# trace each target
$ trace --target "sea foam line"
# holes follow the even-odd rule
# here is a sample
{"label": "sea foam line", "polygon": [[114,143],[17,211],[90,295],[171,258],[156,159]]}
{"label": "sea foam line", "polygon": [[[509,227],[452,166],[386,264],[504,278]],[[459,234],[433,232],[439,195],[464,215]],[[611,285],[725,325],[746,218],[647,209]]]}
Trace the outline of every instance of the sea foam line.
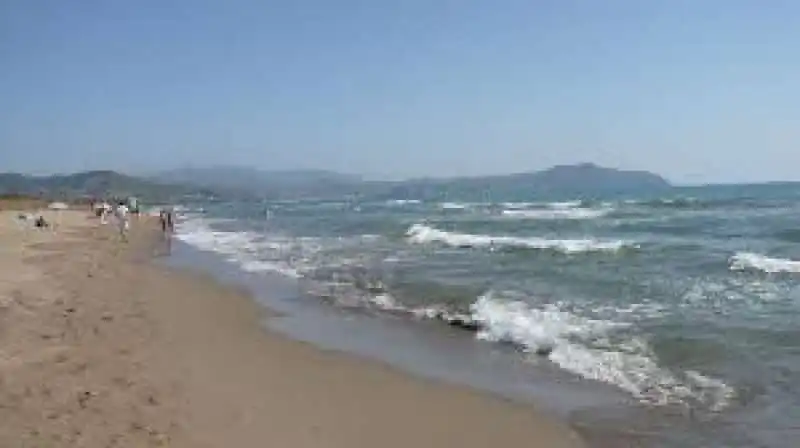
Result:
{"label": "sea foam line", "polygon": [[600,241],[592,239],[550,239],[534,237],[495,236],[443,231],[424,224],[414,224],[407,230],[406,235],[409,241],[416,244],[439,243],[454,247],[462,247],[485,248],[504,247],[534,249],[546,249],[559,251],[565,253],[598,252],[598,251],[615,252],[625,248],[637,248],[636,244],[620,240],[610,241]]}
{"label": "sea foam line", "polygon": [[759,254],[750,252],[739,252],[730,258],[730,270],[757,270],[769,273],[800,273],[800,261],[796,261],[788,259],[774,258]]}
{"label": "sea foam line", "polygon": [[609,209],[573,208],[554,208],[550,209],[506,209],[501,212],[504,217],[519,219],[548,220],[583,220],[596,219],[608,215],[613,210]]}
{"label": "sea foam line", "polygon": [[271,271],[298,279],[301,275],[299,270],[276,261],[259,260],[256,256],[261,250],[283,251],[286,244],[276,241],[263,241],[263,237],[257,233],[244,231],[237,232],[229,231],[220,231],[212,229],[208,220],[200,218],[189,218],[183,217],[177,224],[176,238],[200,250],[217,253],[225,257],[226,261],[236,264],[244,271],[249,272]]}
{"label": "sea foam line", "polygon": [[657,405],[701,406],[709,411],[719,411],[729,406],[736,391],[721,380],[706,376],[696,371],[673,372],[660,366],[651,348],[643,338],[627,332],[631,324],[582,317],[561,309],[555,303],[535,308],[524,302],[496,298],[494,293],[490,292],[481,296],[471,305],[466,313],[450,312],[444,307],[435,305],[416,308],[405,308],[394,301],[388,293],[382,293],[379,300],[371,301],[371,305],[394,312],[407,313],[418,318],[440,320],[450,325],[475,332],[476,338],[492,342],[510,343],[526,352],[546,357],[559,367],[583,378],[613,385],[627,392],[643,403]]}

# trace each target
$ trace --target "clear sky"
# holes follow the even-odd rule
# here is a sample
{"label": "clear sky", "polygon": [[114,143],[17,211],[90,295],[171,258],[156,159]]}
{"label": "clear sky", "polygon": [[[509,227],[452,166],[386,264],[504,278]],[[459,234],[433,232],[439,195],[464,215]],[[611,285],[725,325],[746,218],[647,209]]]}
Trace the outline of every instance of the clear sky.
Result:
{"label": "clear sky", "polygon": [[323,168],[372,176],[467,175],[537,170],[555,164],[588,161],[616,167],[654,170],[678,182],[800,179],[800,1],[784,0],[394,0],[251,0],[0,0],[0,171],[50,172],[102,168],[144,170],[193,165],[229,164],[274,169]]}

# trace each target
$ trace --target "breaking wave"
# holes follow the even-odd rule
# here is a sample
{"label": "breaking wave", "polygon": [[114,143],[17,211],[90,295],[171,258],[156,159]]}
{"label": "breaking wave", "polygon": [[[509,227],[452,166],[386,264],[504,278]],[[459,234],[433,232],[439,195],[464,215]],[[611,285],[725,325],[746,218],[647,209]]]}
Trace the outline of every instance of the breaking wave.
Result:
{"label": "breaking wave", "polygon": [[600,252],[615,252],[625,248],[637,248],[636,244],[620,240],[602,241],[591,239],[550,239],[535,237],[496,236],[443,231],[423,224],[414,224],[407,230],[406,235],[410,242],[418,244],[439,243],[454,247],[491,248],[515,248],[549,250],[553,250],[565,253]]}
{"label": "breaking wave", "polygon": [[445,202],[440,204],[440,208],[444,210],[466,210],[472,207],[473,205],[472,204],[453,202]]}
{"label": "breaking wave", "polygon": [[476,299],[467,312],[448,311],[446,307],[436,305],[416,308],[406,308],[399,304],[386,292],[379,295],[369,304],[384,310],[409,314],[417,318],[439,320],[449,325],[474,332],[478,339],[494,342],[511,344],[529,354],[545,357],[561,368],[583,378],[610,384],[624,390],[643,403],[655,405],[672,405],[698,407],[716,412],[729,406],[735,395],[735,390],[720,380],[706,376],[694,370],[674,372],[660,366],[656,356],[643,338],[632,333],[630,324],[582,317],[561,309],[554,303],[536,309],[521,301],[511,301],[497,298],[490,292]]}
{"label": "breaking wave", "polygon": [[392,206],[417,205],[421,204],[422,202],[421,200],[415,199],[391,199],[393,200],[388,200],[387,199],[386,204]]}
{"label": "breaking wave", "polygon": [[626,391],[643,402],[654,404],[700,404],[711,411],[718,411],[728,406],[734,395],[734,389],[719,380],[707,377],[695,371],[672,372],[659,366],[655,355],[645,340],[626,331],[630,325],[611,321],[587,319],[559,309],[556,305],[548,305],[541,309],[532,308],[523,302],[497,300],[489,293],[479,298],[471,307],[471,317],[478,325],[478,337],[486,340],[511,342],[533,353],[549,353],[548,358],[560,367],[582,377],[614,385]]}
{"label": "breaking wave", "polygon": [[511,218],[522,219],[559,220],[575,220],[596,219],[607,215],[613,210],[609,209],[573,208],[553,208],[551,209],[506,209],[501,212],[503,216]]}
{"label": "breaking wave", "polygon": [[233,232],[216,230],[212,229],[208,220],[198,219],[182,220],[177,223],[177,229],[176,238],[198,249],[216,253],[223,256],[229,262],[235,263],[243,270],[249,272],[270,271],[296,278],[301,277],[298,269],[278,260],[268,260],[260,259],[257,255],[270,251],[277,251],[288,250],[291,241],[264,240],[263,236],[257,233],[244,231]]}
{"label": "breaking wave", "polygon": [[[559,367],[580,377],[613,385],[627,392],[644,403],[687,406],[719,411],[728,406],[735,395],[734,389],[721,381],[691,370],[671,370],[662,366],[645,337],[637,333],[632,323],[637,319],[622,318],[623,308],[594,319],[579,315],[572,309],[568,310],[559,304],[534,305],[500,296],[492,292],[480,296],[466,309],[455,311],[443,305],[409,306],[394,300],[389,289],[379,281],[366,289],[357,287],[341,289],[342,293],[351,298],[357,294],[357,305],[416,318],[437,320],[472,333],[479,339],[510,344],[531,355],[545,357]],[[179,220],[177,238],[201,250],[216,252],[246,271],[254,272],[271,271],[300,279],[319,268],[321,243],[309,238],[292,238],[246,231],[225,231],[215,229],[215,221],[199,217]],[[444,231],[422,224],[414,224],[407,231],[408,241],[419,244],[438,243],[458,247],[512,247],[532,249],[548,249],[568,253],[615,251],[637,245],[623,241],[598,241],[591,239],[550,239],[527,237],[476,235]],[[800,273],[800,262],[777,260],[791,263]]]}
{"label": "breaking wave", "polygon": [[800,261],[778,258],[774,258],[750,252],[740,252],[731,257],[730,262],[730,266],[731,270],[753,270],[762,271],[768,273],[800,273]]}

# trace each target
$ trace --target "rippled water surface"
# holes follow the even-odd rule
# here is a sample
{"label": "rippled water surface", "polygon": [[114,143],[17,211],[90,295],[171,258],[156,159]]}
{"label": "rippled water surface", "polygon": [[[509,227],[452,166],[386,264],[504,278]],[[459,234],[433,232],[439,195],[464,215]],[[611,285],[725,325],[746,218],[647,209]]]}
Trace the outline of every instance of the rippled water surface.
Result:
{"label": "rippled water surface", "polygon": [[179,227],[179,239],[202,250],[215,251],[248,272],[275,272],[297,278],[306,292],[346,307],[366,307],[415,319],[436,319],[474,331],[475,338],[514,345],[523,357],[537,352],[568,373],[616,387],[647,406],[676,409],[701,419],[718,419],[742,430],[742,446],[792,446],[787,441],[800,439],[800,298],[800,188],[791,186],[690,188],[662,198],[556,202],[424,202],[411,199],[378,202],[318,201],[243,203],[214,202],[186,204]]}

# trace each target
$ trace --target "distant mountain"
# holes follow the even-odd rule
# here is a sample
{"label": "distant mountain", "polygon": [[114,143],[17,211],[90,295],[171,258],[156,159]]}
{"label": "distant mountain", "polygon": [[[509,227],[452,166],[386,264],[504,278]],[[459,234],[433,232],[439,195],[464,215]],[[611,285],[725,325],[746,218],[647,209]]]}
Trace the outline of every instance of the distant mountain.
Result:
{"label": "distant mountain", "polygon": [[31,176],[14,173],[0,173],[0,194],[42,195],[55,198],[86,196],[132,195],[159,200],[189,195],[279,199],[360,197],[370,199],[491,200],[523,200],[538,197],[580,197],[591,198],[628,193],[646,194],[663,192],[671,188],[670,183],[658,175],[644,171],[628,171],[602,167],[588,163],[573,165],[559,165],[543,171],[506,175],[441,179],[416,179],[401,181],[364,181],[360,177],[319,170],[297,171],[263,171],[250,168],[230,167],[188,168],[173,170],[146,177],[135,177],[112,171],[91,171],[65,175],[43,176]]}
{"label": "distant mountain", "polygon": [[281,199],[314,197],[321,198],[352,196],[380,199],[437,199],[454,198],[482,200],[489,198],[529,198],[539,196],[597,197],[629,192],[646,193],[665,191],[671,187],[670,183],[658,175],[644,171],[628,171],[602,167],[589,163],[572,165],[559,165],[543,171],[505,175],[453,178],[449,179],[437,178],[415,179],[400,181],[365,181],[359,177],[327,171],[264,171],[250,168],[234,167],[187,168],[159,173],[151,178],[157,181],[207,188],[239,195]]}
{"label": "distant mountain", "polygon": [[162,172],[152,176],[153,180],[213,189],[219,191],[249,195],[275,197],[323,196],[344,194],[363,182],[360,177],[320,170],[268,171],[245,167],[219,166],[217,167],[183,168]]}
{"label": "distant mountain", "polygon": [[673,186],[664,178],[651,172],[643,171],[622,170],[597,166],[591,163],[583,163],[574,165],[558,165],[546,170],[526,175],[517,175],[515,180],[527,183],[530,187],[539,191],[552,193],[561,192],[583,194],[600,192],[604,193],[649,192],[669,189]]}
{"label": "distant mountain", "polygon": [[191,193],[198,193],[202,194],[206,192],[188,188],[184,186],[160,183],[119,173],[114,171],[100,170],[63,175],[41,176],[32,176],[15,173],[0,173],[0,194],[11,195],[22,195],[39,196],[56,199],[71,199],[90,196],[96,197],[121,196],[133,195],[152,200],[161,200]]}
{"label": "distant mountain", "polygon": [[628,171],[602,167],[589,163],[572,165],[559,165],[542,171],[516,174],[448,179],[420,179],[401,182],[393,186],[382,195],[388,197],[426,199],[447,197],[454,198],[484,199],[488,198],[518,198],[523,199],[535,197],[601,197],[615,194],[634,193],[656,193],[668,190],[673,186],[661,176],[645,171]]}

